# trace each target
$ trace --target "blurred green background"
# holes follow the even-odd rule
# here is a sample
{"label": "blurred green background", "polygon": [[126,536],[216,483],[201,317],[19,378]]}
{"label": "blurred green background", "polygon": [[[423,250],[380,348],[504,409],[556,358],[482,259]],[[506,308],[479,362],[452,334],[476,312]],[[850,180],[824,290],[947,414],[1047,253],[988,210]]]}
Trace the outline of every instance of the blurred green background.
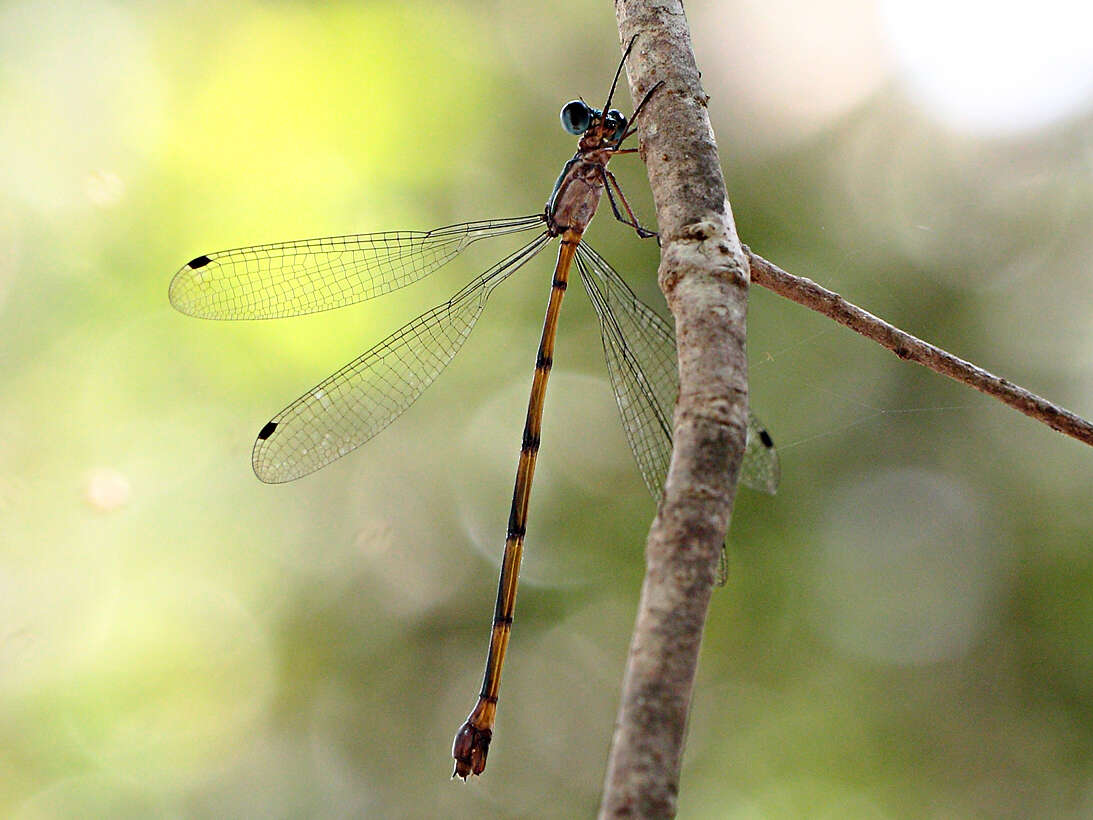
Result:
{"label": "blurred green background", "polygon": [[[264,487],[249,470],[253,435],[284,404],[501,256],[501,247],[476,247],[427,281],[367,305],[281,322],[205,323],[171,311],[166,285],[186,259],[225,247],[360,231],[410,229],[539,211],[573,145],[556,118],[565,100],[602,97],[620,52],[610,3],[448,3],[4,3],[0,11],[0,815],[7,817],[585,817],[597,806],[653,507],[627,449],[603,366],[595,318],[579,288],[566,301],[531,514],[523,584],[489,769],[475,784],[450,783],[449,745],[479,686],[523,415],[552,263],[548,252],[499,290],[459,359],[404,419],[361,450],[299,483]],[[681,818],[1093,817],[1093,452],[976,393],[904,362],[812,313],[756,288],[749,318],[752,402],[780,445],[784,483],[776,498],[740,493],[730,536],[731,581],[714,599],[697,686],[680,796]],[[741,237],[760,253],[913,332],[1084,414],[1093,415],[1093,72],[1083,5],[1049,0],[1012,18],[965,3],[840,0],[812,5],[695,2],[688,10]],[[655,305],[657,250],[601,213],[588,238]],[[631,157],[613,165],[642,219],[654,222],[642,166]]]}

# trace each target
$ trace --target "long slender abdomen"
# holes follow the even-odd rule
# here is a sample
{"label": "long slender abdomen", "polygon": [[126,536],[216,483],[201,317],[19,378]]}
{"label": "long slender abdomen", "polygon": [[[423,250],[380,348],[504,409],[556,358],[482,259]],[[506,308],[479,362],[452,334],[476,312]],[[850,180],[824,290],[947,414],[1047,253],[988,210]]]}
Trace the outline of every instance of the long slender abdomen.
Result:
{"label": "long slender abdomen", "polygon": [[531,488],[540,441],[547,383],[552,366],[560,308],[567,287],[569,271],[581,234],[569,229],[563,234],[539,347],[525,424],[499,580],[495,611],[482,687],[477,704],[457,734],[453,746],[453,755],[456,761],[454,775],[466,779],[470,774],[479,775],[484,770],[496,714],[501,674],[514,617],[516,595],[523,550]]}

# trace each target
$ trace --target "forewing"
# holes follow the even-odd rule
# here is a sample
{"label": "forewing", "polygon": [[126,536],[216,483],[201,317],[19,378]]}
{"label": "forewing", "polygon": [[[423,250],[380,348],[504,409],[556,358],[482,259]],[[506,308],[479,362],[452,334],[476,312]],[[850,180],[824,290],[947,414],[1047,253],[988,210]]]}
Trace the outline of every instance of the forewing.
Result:
{"label": "forewing", "polygon": [[293,402],[270,421],[260,432],[252,453],[252,465],[257,476],[266,483],[282,483],[313,472],[368,441],[409,408],[455,356],[470,333],[494,287],[542,249],[549,237],[544,233],[476,279],[447,302],[419,316]]}
{"label": "forewing", "polygon": [[672,408],[678,388],[674,342],[663,321],[638,300],[623,283],[623,289],[605,273],[606,264],[583,242],[578,248],[577,261],[578,270],[600,322],[601,337],[610,380],[628,441],[650,494],[660,500],[671,454]]}
{"label": "forewing", "polygon": [[[610,378],[630,445],[647,486],[657,500],[661,497],[671,454],[672,415],[679,387],[674,333],[667,322],[638,298],[621,277],[594,249],[582,242],[578,249],[578,268],[600,322],[602,339]],[[746,448],[740,479],[745,486],[768,493],[776,492],[780,476],[778,457],[772,439],[759,420],[749,410]]]}
{"label": "forewing", "polygon": [[184,313],[208,319],[267,319],[319,312],[374,298],[419,280],[438,269],[472,243],[485,238],[520,232],[543,226],[542,214],[518,218],[464,223],[424,232],[385,232],[283,242],[217,252],[197,257],[178,270],[169,287],[170,304]]}
{"label": "forewing", "polygon": [[780,481],[780,461],[771,436],[760,420],[749,409],[746,448],[741,468],[740,482],[749,488],[770,494],[776,494]]}

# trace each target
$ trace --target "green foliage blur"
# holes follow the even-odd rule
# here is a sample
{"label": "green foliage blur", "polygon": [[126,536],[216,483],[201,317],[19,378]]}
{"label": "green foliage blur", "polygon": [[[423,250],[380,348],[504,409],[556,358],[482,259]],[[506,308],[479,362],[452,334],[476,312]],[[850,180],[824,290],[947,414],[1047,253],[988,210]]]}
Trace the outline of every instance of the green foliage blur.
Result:
{"label": "green foliage blur", "polygon": [[[547,252],[501,288],[459,358],[398,424],[338,463],[289,486],[262,486],[250,472],[249,449],[260,426],[293,398],[499,258],[505,243],[475,248],[428,280],[372,303],[307,318],[251,323],[200,322],[171,310],[168,280],[187,259],[222,248],[321,235],[414,228],[539,212],[573,144],[556,117],[569,98],[601,99],[620,53],[610,3],[195,3],[0,4],[0,801],[2,817],[583,817],[595,813],[641,576],[644,535],[654,509],[627,448],[606,377],[595,317],[578,287],[566,299],[530,518],[525,568],[488,771],[474,784],[450,783],[450,741],[478,692],[525,406],[552,262]],[[1090,817],[1093,805],[1093,451],[967,389],[906,363],[808,311],[755,288],[749,319],[752,402],[781,450],[783,485],[775,498],[740,492],[730,535],[730,582],[714,598],[696,691],[680,799],[680,817]],[[731,62],[747,30],[728,23],[738,4],[689,9],[740,237],[761,254],[923,337],[1087,416],[1093,415],[1093,122],[1088,109],[1015,134],[968,134],[932,116],[880,67],[838,107],[799,119],[817,100],[749,69],[787,59],[772,47]],[[613,221],[606,206],[587,237],[658,310],[657,248]],[[622,156],[612,165],[645,223],[656,224],[640,161]],[[795,82],[823,67],[792,68]]]}

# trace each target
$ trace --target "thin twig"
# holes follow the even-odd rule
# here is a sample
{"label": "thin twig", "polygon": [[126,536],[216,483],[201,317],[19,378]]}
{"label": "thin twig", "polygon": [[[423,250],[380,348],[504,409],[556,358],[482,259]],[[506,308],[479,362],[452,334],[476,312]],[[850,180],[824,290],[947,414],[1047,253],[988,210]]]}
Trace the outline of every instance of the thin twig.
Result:
{"label": "thin twig", "polygon": [[1058,431],[1089,445],[1093,445],[1093,424],[1071,412],[1027,390],[917,338],[897,328],[846,300],[840,295],[823,287],[809,279],[792,275],[756,254],[745,246],[751,269],[751,281],[820,313],[891,350],[900,358],[912,361],[991,396]]}
{"label": "thin twig", "polygon": [[626,66],[632,96],[637,101],[660,81],[661,88],[650,96],[638,128],[656,208],[662,248],[659,279],[676,323],[681,388],[674,420],[674,448],[662,500],[647,541],[647,567],[632,638],[600,812],[600,818],[667,818],[675,815],[683,745],[703,629],[744,452],[747,399],[745,340],[747,264],[736,233],[683,10],[679,0],[616,0],[616,14],[623,43],[639,35]]}

